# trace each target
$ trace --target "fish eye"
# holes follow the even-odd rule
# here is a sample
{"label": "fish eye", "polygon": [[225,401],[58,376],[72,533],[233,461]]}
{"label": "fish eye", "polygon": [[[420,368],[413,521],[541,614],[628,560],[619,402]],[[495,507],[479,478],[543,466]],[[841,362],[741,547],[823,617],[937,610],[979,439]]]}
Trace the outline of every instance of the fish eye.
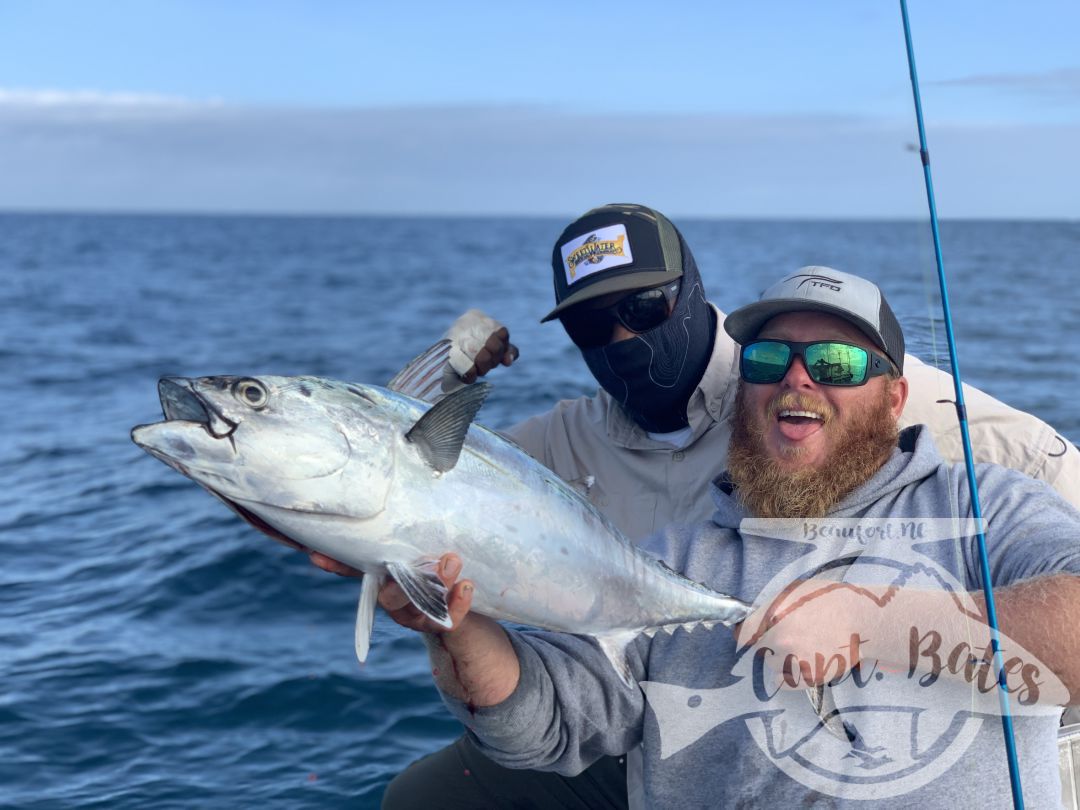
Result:
{"label": "fish eye", "polygon": [[240,380],[235,383],[233,391],[235,397],[245,404],[253,408],[258,409],[264,407],[267,403],[269,396],[268,391],[262,383],[254,379],[246,378]]}

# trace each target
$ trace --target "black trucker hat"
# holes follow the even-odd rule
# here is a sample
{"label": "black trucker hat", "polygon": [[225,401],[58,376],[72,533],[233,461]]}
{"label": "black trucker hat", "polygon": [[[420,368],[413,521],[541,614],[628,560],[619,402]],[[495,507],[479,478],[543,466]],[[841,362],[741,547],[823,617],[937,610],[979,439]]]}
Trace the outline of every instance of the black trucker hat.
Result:
{"label": "black trucker hat", "polygon": [[683,276],[679,233],[668,219],[655,210],[637,204],[609,204],[590,210],[567,227],[555,243],[552,258],[556,307],[541,320],[545,322],[557,317],[566,309],[587,300],[617,292],[658,286]]}

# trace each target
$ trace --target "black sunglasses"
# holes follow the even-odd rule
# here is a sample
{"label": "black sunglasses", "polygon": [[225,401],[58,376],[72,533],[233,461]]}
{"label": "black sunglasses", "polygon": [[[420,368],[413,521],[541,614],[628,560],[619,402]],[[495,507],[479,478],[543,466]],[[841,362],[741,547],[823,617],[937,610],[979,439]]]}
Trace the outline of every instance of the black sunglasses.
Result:
{"label": "black sunglasses", "polygon": [[740,375],[747,383],[762,384],[776,383],[784,378],[796,356],[801,356],[809,375],[816,383],[837,386],[857,386],[865,384],[872,377],[890,374],[892,370],[891,364],[885,357],[859,346],[841,341],[802,342],[764,339],[750,342],[743,346],[740,357]]}
{"label": "black sunglasses", "polygon": [[592,348],[607,345],[610,341],[616,322],[630,331],[639,334],[655,328],[666,320],[678,296],[680,285],[677,281],[662,286],[640,290],[624,297],[608,307],[587,308],[583,305],[574,306],[559,316],[568,335],[579,348]]}

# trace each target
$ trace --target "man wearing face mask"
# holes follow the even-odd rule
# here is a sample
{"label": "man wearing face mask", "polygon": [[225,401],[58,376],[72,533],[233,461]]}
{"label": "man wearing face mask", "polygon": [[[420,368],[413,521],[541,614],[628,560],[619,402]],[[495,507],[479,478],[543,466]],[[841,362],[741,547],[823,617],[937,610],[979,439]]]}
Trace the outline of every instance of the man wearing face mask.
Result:
{"label": "man wearing face mask", "polygon": [[631,538],[640,538],[667,525],[701,515],[708,481],[703,471],[713,469],[726,450],[738,366],[736,343],[719,327],[723,315],[707,301],[693,254],[674,225],[660,213],[639,205],[608,205],[588,212],[566,228],[556,242],[552,258],[557,306],[542,320],[559,319],[601,387],[596,396],[560,402],[552,410],[513,427],[506,433],[527,451],[580,489]]}
{"label": "man wearing face mask", "polygon": [[[660,213],[641,205],[613,204],[591,210],[569,225],[556,241],[552,256],[556,306],[543,320],[559,319],[601,387],[595,396],[558,402],[552,409],[503,431],[527,452],[577,488],[630,538],[639,541],[667,526],[709,520],[714,510],[709,483],[726,466],[739,371],[738,346],[722,327],[724,315],[707,300],[693,255],[675,226]],[[415,763],[391,782],[383,799],[383,808],[440,807],[628,807],[625,757],[602,759],[577,776],[505,769],[485,758],[465,736],[454,744]],[[977,461],[990,461],[1046,480],[1075,505],[1080,506],[1080,453],[1044,423],[965,385],[969,424]],[[949,461],[963,460],[954,407],[946,400],[953,386],[946,374],[908,355],[904,364],[911,391],[900,425],[927,423],[942,454]],[[499,365],[509,365],[517,358],[506,329],[477,311],[469,311],[451,329],[453,369],[468,383]],[[336,573],[356,574],[345,566],[315,554],[314,563]],[[633,795],[641,780],[631,777],[630,805],[640,806]]]}

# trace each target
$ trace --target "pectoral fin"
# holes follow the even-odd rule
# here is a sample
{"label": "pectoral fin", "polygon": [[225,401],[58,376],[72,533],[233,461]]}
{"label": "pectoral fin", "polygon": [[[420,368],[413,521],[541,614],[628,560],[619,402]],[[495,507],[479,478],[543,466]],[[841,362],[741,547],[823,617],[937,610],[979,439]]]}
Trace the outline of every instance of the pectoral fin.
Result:
{"label": "pectoral fin", "polygon": [[634,688],[635,681],[631,673],[626,654],[627,647],[638,635],[638,631],[624,631],[595,637],[598,644],[622,681],[627,687]]}
{"label": "pectoral fin", "polygon": [[457,463],[469,426],[483,403],[491,388],[490,383],[480,382],[454,391],[428,410],[406,434],[406,438],[415,445],[426,463],[436,471],[445,472],[453,468]]}
{"label": "pectoral fin", "polygon": [[447,629],[452,629],[452,622],[449,616],[447,601],[448,591],[437,574],[437,562],[421,561],[413,564],[399,563],[386,563],[390,574],[402,589],[413,605],[430,619]]}
{"label": "pectoral fin", "polygon": [[386,577],[365,573],[363,577],[360,596],[358,604],[355,628],[355,647],[357,658],[361,664],[365,663],[369,648],[378,593]]}

